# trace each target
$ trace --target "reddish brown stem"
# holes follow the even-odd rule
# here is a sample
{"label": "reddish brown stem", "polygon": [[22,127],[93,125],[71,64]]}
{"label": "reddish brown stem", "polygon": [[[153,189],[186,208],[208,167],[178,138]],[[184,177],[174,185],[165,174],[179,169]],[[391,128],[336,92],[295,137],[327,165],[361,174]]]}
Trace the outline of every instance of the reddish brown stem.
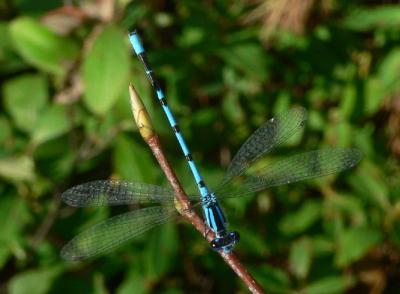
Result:
{"label": "reddish brown stem", "polygon": [[[175,206],[182,215],[186,219],[210,242],[216,237],[213,232],[207,228],[203,220],[195,211],[191,209],[191,204],[188,198],[174,172],[167,160],[162,150],[160,142],[151,122],[151,120],[138,94],[132,85],[129,86],[132,110],[135,121],[139,129],[141,136],[150,147],[158,162],[165,174],[175,193]],[[225,261],[245,284],[252,293],[264,293],[262,288],[248,272],[233,253],[228,253],[218,252]]]}
{"label": "reddish brown stem", "polygon": [[[180,211],[184,218],[190,222],[209,242],[212,241],[215,236],[213,232],[207,229],[203,220],[195,211],[190,209],[191,204],[179,181],[166,158],[163,152],[157,135],[153,135],[153,136],[145,140],[150,147],[153,153],[165,174],[175,193],[177,199],[181,207]],[[242,264],[234,253],[225,253],[219,250],[219,254],[237,275],[247,286],[250,292],[255,293],[265,293],[261,286],[256,281]],[[203,234],[208,231],[211,233]]]}

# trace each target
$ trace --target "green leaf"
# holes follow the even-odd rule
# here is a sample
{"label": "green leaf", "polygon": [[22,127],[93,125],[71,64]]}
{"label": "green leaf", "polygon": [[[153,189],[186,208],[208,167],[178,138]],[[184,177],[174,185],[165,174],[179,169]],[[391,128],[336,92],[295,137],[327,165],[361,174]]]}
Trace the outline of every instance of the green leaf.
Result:
{"label": "green leaf", "polygon": [[310,109],[308,115],[308,124],[312,129],[322,131],[326,127],[326,123],[324,120],[323,113],[317,111],[313,109]]}
{"label": "green leaf", "polygon": [[[10,138],[12,134],[12,130],[11,123],[6,117],[2,116],[0,116],[0,143],[3,144]],[[0,152],[0,156],[2,156],[2,152]]]}
{"label": "green leaf", "polygon": [[142,181],[150,183],[154,183],[154,177],[159,167],[152,159],[150,156],[149,151],[145,149],[124,135],[119,135],[115,141],[115,145],[113,157],[114,167],[115,171],[124,179],[129,179],[137,181]]}
{"label": "green leaf", "polygon": [[62,135],[68,131],[71,128],[72,124],[70,120],[67,116],[66,107],[59,105],[51,105],[44,110],[43,113],[38,120],[33,131],[32,136],[33,144],[37,145]]}
{"label": "green leaf", "polygon": [[229,118],[232,121],[237,122],[241,122],[243,121],[245,116],[243,111],[239,102],[239,98],[237,94],[232,92],[228,92],[225,96],[223,100],[223,105],[222,105],[224,113],[228,119]]}
{"label": "green leaf", "polygon": [[327,277],[314,282],[305,288],[301,290],[301,293],[308,294],[330,294],[343,293],[355,283],[354,278],[346,276],[344,277],[340,277],[330,276],[332,277]]}
{"label": "green leaf", "polygon": [[292,245],[289,257],[289,262],[291,271],[297,278],[302,279],[306,278],[310,268],[312,255],[312,245],[308,239],[302,239],[292,244]]}
{"label": "green leaf", "polygon": [[11,22],[10,29],[10,33],[16,49],[25,60],[32,65],[35,66],[44,71],[58,75],[62,75],[66,73],[65,66],[66,62],[71,62],[77,55],[79,51],[77,44],[71,40],[57,35],[34,19],[27,17],[20,17]]}
{"label": "green leaf", "polygon": [[94,289],[93,293],[96,294],[107,294],[108,292],[105,284],[104,275],[100,273],[96,273],[94,276]]}
{"label": "green leaf", "polygon": [[343,21],[342,24],[345,28],[358,31],[365,31],[378,28],[397,28],[400,24],[400,7],[397,5],[382,5],[378,6],[369,8],[361,8],[353,10],[349,13]]}
{"label": "green leaf", "polygon": [[138,267],[138,266],[133,265],[129,270],[124,280],[120,285],[118,288],[117,293],[120,294],[145,294],[150,292],[148,288],[148,286],[146,278],[143,274],[143,270],[142,272]]}
{"label": "green leaf", "polygon": [[[9,22],[0,22],[0,36],[1,34],[0,43],[0,72],[6,74],[15,72],[22,69],[26,68],[26,66],[22,59],[14,51],[13,42],[12,42],[9,31]],[[1,11],[1,6],[0,9]]]}
{"label": "green leaf", "polygon": [[18,157],[14,157],[4,158],[0,159],[0,176],[4,178],[8,179],[12,181],[22,181],[26,180],[29,181],[33,180],[35,175],[34,172],[34,163],[32,158],[27,156],[20,156]]}
{"label": "green leaf", "polygon": [[[247,255],[248,254],[252,254],[255,256],[260,256],[264,255],[268,253],[268,245],[270,245],[265,242],[265,240],[264,236],[260,234],[256,234],[245,226],[241,227],[235,224],[235,229],[237,229],[240,233],[240,243],[242,247],[242,248],[246,248]],[[241,205],[242,207],[246,207],[245,205]],[[246,197],[241,197],[244,198]],[[234,199],[237,200],[239,199]],[[236,213],[236,208],[235,211]]]}
{"label": "green leaf", "polygon": [[331,238],[326,237],[321,235],[322,236],[315,236],[311,239],[313,252],[312,252],[314,256],[318,256],[325,255],[334,251],[335,249],[335,245]]}
{"label": "green leaf", "polygon": [[175,258],[178,243],[177,241],[178,239],[176,227],[171,223],[169,223],[162,226],[151,232],[150,237],[146,243],[147,247],[145,254],[146,277],[150,279],[159,279],[163,275],[173,266],[173,262]]}
{"label": "green leaf", "polygon": [[105,114],[114,104],[123,91],[128,91],[127,84],[129,73],[130,56],[126,41],[127,37],[119,29],[114,26],[109,26],[99,34],[94,42],[93,46],[84,60],[83,67],[83,79],[85,87],[84,101],[90,110],[97,114]]}
{"label": "green leaf", "polygon": [[339,246],[335,262],[340,266],[346,266],[359,259],[363,257],[372,247],[376,245],[381,241],[383,237],[381,232],[377,230],[371,228],[363,227],[359,227],[355,228],[352,228],[344,232],[340,237],[338,241],[339,242]]}
{"label": "green leaf", "polygon": [[345,121],[342,121],[342,122],[331,124],[327,127],[326,131],[327,137],[330,137],[330,140],[335,143],[336,146],[341,147],[347,147],[351,146],[352,135],[351,132],[351,128],[350,124]]}
{"label": "green leaf", "polygon": [[400,78],[400,48],[395,48],[386,55],[384,59],[380,65],[378,70],[378,74],[377,78],[381,81],[382,85],[386,92],[386,95],[390,94],[395,93],[400,90],[400,87],[398,82]]}
{"label": "green leaf", "polygon": [[311,201],[306,202],[301,206],[299,210],[293,213],[286,215],[281,221],[279,226],[280,230],[286,234],[294,234],[303,232],[316,222],[320,218],[321,212],[321,203],[317,201]]}
{"label": "green leaf", "polygon": [[382,210],[386,210],[390,207],[389,194],[389,188],[386,182],[385,176],[379,166],[367,160],[363,160],[359,169],[357,173],[353,173],[349,175],[350,182],[356,191],[364,198],[368,200],[372,203],[379,206]]}
{"label": "green leaf", "polygon": [[197,27],[193,27],[189,26],[185,28],[184,28],[177,42],[182,47],[188,47],[197,45],[203,43],[206,37],[205,35],[206,33],[203,28]]}
{"label": "green leaf", "polygon": [[2,195],[0,198],[0,216],[1,214],[0,223],[1,230],[0,239],[0,268],[2,268],[11,254],[22,251],[22,243],[25,241],[23,235],[23,229],[31,220],[28,207],[25,201],[20,197],[16,195]]}
{"label": "green leaf", "polygon": [[51,288],[53,282],[60,273],[62,268],[58,267],[53,267],[51,268],[44,268],[26,271],[19,274],[13,277],[8,285],[8,289],[10,294],[41,294],[48,293]]}
{"label": "green leaf", "polygon": [[48,85],[47,80],[43,75],[33,74],[26,74],[17,77],[6,82],[3,86],[3,92],[5,107],[6,109],[14,119],[16,125],[23,130],[30,132],[32,131],[41,111],[45,105],[48,98]]}
{"label": "green leaf", "polygon": [[0,24],[0,32],[2,36],[2,37],[0,40],[0,60],[1,62],[5,62],[8,56],[12,50],[12,46],[8,30],[7,23],[8,22],[1,21]]}
{"label": "green leaf", "polygon": [[357,93],[355,85],[353,83],[349,83],[344,89],[343,97],[340,101],[340,109],[341,119],[349,120],[353,112],[356,105],[357,99]]}
{"label": "green leaf", "polygon": [[267,265],[263,265],[259,267],[251,270],[254,275],[257,281],[259,281],[268,293],[287,293],[290,286],[290,280],[287,274],[283,270]]}
{"label": "green leaf", "polygon": [[227,47],[220,51],[220,54],[226,63],[235,68],[243,72],[253,78],[263,81],[267,80],[268,76],[268,72],[267,61],[265,53],[261,46],[253,44],[242,44],[238,45]]}
{"label": "green leaf", "polygon": [[[385,100],[388,96],[390,88],[386,88],[382,79],[385,76],[383,75],[378,78],[374,77],[368,78],[365,83],[365,97],[364,101],[365,105],[365,115],[373,115],[381,109]],[[392,74],[396,77],[396,72]]]}
{"label": "green leaf", "polygon": [[363,204],[363,200],[350,194],[340,193],[341,194],[333,192],[331,197],[328,198],[325,203],[328,205],[328,209],[334,213],[336,212],[334,211],[346,213],[350,216],[355,217],[362,219],[364,218]]}
{"label": "green leaf", "polygon": [[201,109],[197,111],[191,116],[191,120],[193,124],[193,125],[208,126],[212,125],[218,118],[218,114],[216,110],[212,108],[208,108],[206,109]]}

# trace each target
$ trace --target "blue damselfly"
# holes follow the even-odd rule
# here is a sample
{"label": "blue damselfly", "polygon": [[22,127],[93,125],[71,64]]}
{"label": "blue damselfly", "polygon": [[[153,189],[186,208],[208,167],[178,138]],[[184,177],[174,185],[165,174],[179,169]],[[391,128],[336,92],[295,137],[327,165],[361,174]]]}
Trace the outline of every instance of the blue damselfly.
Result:
{"label": "blue damselfly", "polygon": [[[197,185],[200,195],[189,196],[192,201],[201,205],[207,226],[215,233],[216,237],[211,243],[212,248],[229,252],[239,240],[239,235],[236,231],[228,231],[226,219],[218,200],[249,195],[267,188],[319,177],[342,171],[355,166],[360,160],[362,156],[360,150],[349,148],[330,148],[306,152],[289,156],[264,164],[259,164],[265,155],[288,140],[292,136],[303,128],[307,117],[307,111],[301,107],[296,107],[269,120],[253,133],[241,147],[228,166],[226,174],[222,181],[213,189],[209,189],[205,183],[196,165],[162,91],[153,73],[138,35],[134,32],[130,34],[130,40],[136,54],[143,64],[147,75],[153,87],[184,154]],[[83,232],[70,241],[63,249],[61,254],[64,258],[74,260],[81,259],[100,254],[108,251],[156,226],[166,222],[176,214],[176,209],[174,203],[174,192],[170,189],[150,184],[120,180],[100,180],[75,186],[63,193],[63,200],[71,206],[84,207],[136,204],[150,204],[154,206],[134,210],[108,219],[94,226]]]}

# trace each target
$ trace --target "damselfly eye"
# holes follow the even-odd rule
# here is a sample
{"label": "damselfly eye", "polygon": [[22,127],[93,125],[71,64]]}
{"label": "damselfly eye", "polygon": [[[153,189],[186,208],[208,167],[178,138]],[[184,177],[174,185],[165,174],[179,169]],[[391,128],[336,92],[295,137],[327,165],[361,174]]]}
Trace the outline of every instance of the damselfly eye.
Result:
{"label": "damselfly eye", "polygon": [[240,235],[237,231],[233,231],[231,232],[230,232],[228,236],[229,236],[230,242],[230,243],[235,244],[239,242],[240,240]]}
{"label": "damselfly eye", "polygon": [[215,251],[221,250],[224,245],[223,243],[224,243],[222,238],[217,238],[213,240],[210,243],[210,244],[212,248],[212,249],[217,250]]}

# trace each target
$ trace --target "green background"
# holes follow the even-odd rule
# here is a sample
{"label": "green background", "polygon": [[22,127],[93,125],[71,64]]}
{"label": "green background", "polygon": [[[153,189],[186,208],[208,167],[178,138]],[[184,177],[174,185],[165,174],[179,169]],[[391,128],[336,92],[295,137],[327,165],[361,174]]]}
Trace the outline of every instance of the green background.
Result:
{"label": "green background", "polygon": [[62,246],[76,234],[98,222],[129,208],[74,209],[60,202],[60,194],[71,186],[94,179],[121,178],[167,186],[165,178],[134,124],[129,108],[128,83],[133,82],[148,108],[168,158],[188,191],[194,191],[193,181],[176,141],[144,75],[141,65],[133,54],[127,38],[127,30],[138,29],[167,98],[206,181],[213,185],[221,178],[229,161],[251,132],[272,116],[293,106],[302,105],[309,111],[309,119],[303,132],[269,156],[276,157],[329,146],[356,147],[364,152],[364,158],[356,168],[337,175],[275,188],[250,197],[232,199],[223,203],[232,228],[241,232],[242,239],[235,252],[268,293],[399,293],[400,285],[400,82],[400,6],[380,1],[298,0],[240,1],[76,1],[75,7],[67,7],[60,1],[0,0],[0,72],[1,88],[0,121],[0,293],[246,293],[246,288],[230,269],[193,228],[181,221],[159,227],[107,255],[77,263],[65,262],[58,257]]}

